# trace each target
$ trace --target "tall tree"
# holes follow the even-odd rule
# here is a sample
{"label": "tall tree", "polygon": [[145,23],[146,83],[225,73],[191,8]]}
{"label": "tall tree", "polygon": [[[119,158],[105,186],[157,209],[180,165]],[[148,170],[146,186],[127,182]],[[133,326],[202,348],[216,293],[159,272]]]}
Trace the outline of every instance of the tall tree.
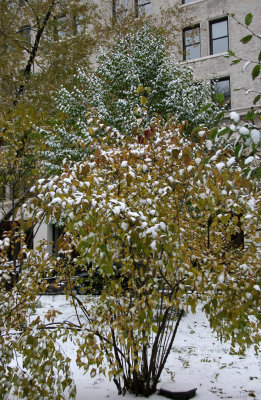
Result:
{"label": "tall tree", "polygon": [[[39,174],[39,157],[41,145],[40,137],[35,128],[36,125],[41,125],[41,121],[56,112],[53,100],[53,94],[64,80],[69,81],[79,63],[87,69],[90,65],[90,56],[93,52],[99,38],[98,33],[101,29],[100,9],[90,1],[80,2],[73,0],[1,0],[0,7],[0,118],[1,127],[0,134],[2,150],[1,154],[2,160],[0,171],[1,199],[1,224],[10,219],[14,221],[17,208],[28,194],[28,189]],[[45,171],[41,170],[42,176]]]}

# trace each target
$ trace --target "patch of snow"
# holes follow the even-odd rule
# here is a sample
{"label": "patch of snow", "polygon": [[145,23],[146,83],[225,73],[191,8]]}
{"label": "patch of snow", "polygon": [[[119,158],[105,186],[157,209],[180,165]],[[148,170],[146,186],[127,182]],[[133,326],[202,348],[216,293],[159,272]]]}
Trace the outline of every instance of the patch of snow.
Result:
{"label": "patch of snow", "polygon": [[250,137],[251,135],[251,140],[252,140],[254,144],[258,144],[260,142],[261,138],[261,134],[259,130],[255,129],[253,129],[252,131],[251,129]]}
{"label": "patch of snow", "polygon": [[[254,393],[256,399],[261,399],[261,388],[260,384],[261,366],[260,351],[256,355],[253,348],[247,348],[245,356],[231,355],[228,343],[218,341],[211,329],[208,321],[203,311],[198,307],[195,314],[189,313],[185,315],[181,321],[172,349],[162,374],[158,388],[164,385],[174,384],[182,388],[188,388],[188,382],[191,388],[197,388],[196,400],[219,400],[223,399],[244,400],[250,400],[249,394]],[[76,366],[76,346],[71,342],[61,343],[66,354],[71,360],[71,369],[77,388],[76,400],[84,400],[88,399],[95,400],[132,400],[136,399],[135,395],[127,393],[123,396],[119,396],[115,384],[108,377],[101,374],[91,378],[90,371],[86,373]],[[72,309],[66,301],[64,296],[59,295],[55,296],[41,296],[42,307],[37,311],[43,313],[53,307],[60,310],[66,316],[72,315]],[[165,398],[154,393],[149,400],[161,400]],[[8,400],[18,400],[10,395]],[[80,296],[82,300],[89,300],[84,296]]]}
{"label": "patch of snow", "polygon": [[206,143],[206,148],[209,150],[211,150],[213,146],[213,142],[211,140],[207,140]]}
{"label": "patch of snow", "polygon": [[234,121],[236,123],[238,123],[240,121],[240,117],[238,113],[236,112],[231,112],[230,115],[230,119]]}
{"label": "patch of snow", "polygon": [[216,168],[217,168],[220,173],[225,166],[225,163],[223,162],[219,162],[221,163],[216,164]]}
{"label": "patch of snow", "polygon": [[239,131],[241,135],[248,135],[249,133],[249,129],[245,127],[240,127]]}
{"label": "patch of snow", "polygon": [[251,62],[252,61],[249,61],[245,62],[245,63],[242,68],[242,72],[244,72],[247,68]]}
{"label": "patch of snow", "polygon": [[236,158],[235,157],[231,157],[227,162],[227,166],[229,167],[235,162]]}
{"label": "patch of snow", "polygon": [[254,161],[254,157],[252,156],[250,156],[246,158],[244,163],[246,164],[244,165],[247,165],[253,162]]}
{"label": "patch of snow", "polygon": [[157,249],[156,241],[155,240],[151,243],[150,247],[154,250],[156,251]]}

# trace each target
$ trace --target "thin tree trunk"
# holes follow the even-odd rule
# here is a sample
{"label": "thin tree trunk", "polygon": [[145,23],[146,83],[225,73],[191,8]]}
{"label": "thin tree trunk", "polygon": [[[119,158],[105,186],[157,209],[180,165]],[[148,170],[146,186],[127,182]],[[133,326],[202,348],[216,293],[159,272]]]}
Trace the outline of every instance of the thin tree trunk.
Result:
{"label": "thin tree trunk", "polygon": [[33,64],[37,55],[38,50],[41,38],[46,27],[48,21],[51,15],[56,2],[56,0],[52,0],[52,1],[46,14],[43,20],[42,25],[38,28],[35,39],[34,44],[32,48],[31,53],[24,70],[23,73],[24,82],[21,82],[21,83],[18,90],[17,91],[16,98],[13,103],[16,106],[20,98],[23,94],[25,89],[25,84],[28,80],[31,73]]}

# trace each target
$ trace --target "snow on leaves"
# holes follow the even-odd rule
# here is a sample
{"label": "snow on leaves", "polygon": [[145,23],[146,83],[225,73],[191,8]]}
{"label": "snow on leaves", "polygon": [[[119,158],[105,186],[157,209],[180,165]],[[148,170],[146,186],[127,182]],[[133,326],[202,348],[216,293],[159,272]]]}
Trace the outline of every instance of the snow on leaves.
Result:
{"label": "snow on leaves", "polygon": [[[223,136],[217,138],[209,146],[210,134],[206,129],[203,134],[190,138],[183,136],[181,127],[171,120],[167,124],[157,119],[151,129],[152,134],[141,143],[136,137],[124,137],[119,134],[100,143],[93,141],[93,156],[73,165],[64,164],[62,175],[37,183],[38,199],[32,200],[28,210],[35,215],[43,210],[51,220],[63,221],[75,244],[78,254],[78,264],[85,265],[91,261],[97,266],[100,275],[108,278],[105,293],[92,315],[94,322],[97,314],[101,320],[96,322],[95,327],[112,323],[108,319],[108,308],[116,319],[114,323],[118,330],[120,343],[126,343],[124,338],[135,324],[137,343],[132,342],[133,346],[140,349],[138,341],[147,342],[141,335],[144,328],[148,337],[159,329],[160,321],[149,315],[150,301],[156,304],[164,299],[173,309],[195,309],[198,298],[207,302],[205,308],[212,326],[221,338],[232,339],[233,347],[237,342],[242,349],[246,343],[256,343],[260,337],[260,328],[257,284],[260,286],[260,235],[258,231],[260,200],[259,182],[254,179],[250,182],[242,176],[241,164],[234,155],[233,143]],[[128,289],[125,299],[118,297],[127,281]],[[128,294],[137,298],[131,308]],[[121,370],[111,366],[111,373],[117,375]],[[114,278],[117,264],[121,269],[121,274]],[[244,264],[250,265],[245,270],[239,267]],[[127,323],[130,317],[134,325]],[[141,308],[145,314],[140,318]],[[224,319],[230,322],[224,324]]]}

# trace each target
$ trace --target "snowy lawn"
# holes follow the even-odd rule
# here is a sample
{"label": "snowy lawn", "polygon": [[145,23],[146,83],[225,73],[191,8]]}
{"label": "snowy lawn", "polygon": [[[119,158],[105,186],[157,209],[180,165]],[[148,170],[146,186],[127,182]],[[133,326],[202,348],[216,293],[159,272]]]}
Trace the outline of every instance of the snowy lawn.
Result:
{"label": "snowy lawn", "polygon": [[[191,388],[197,387],[196,399],[203,400],[232,399],[232,400],[261,399],[261,348],[256,356],[253,349],[249,349],[245,356],[229,355],[229,345],[225,343],[220,343],[212,332],[204,313],[199,310],[195,315],[191,314],[185,316],[181,322],[173,348],[162,376],[162,380],[158,386],[165,384],[171,384],[174,388],[176,383],[179,387],[185,386]],[[102,400],[106,399],[115,400],[121,400],[123,396],[118,396],[116,386],[104,376],[97,376],[93,378],[79,370],[75,363],[75,352],[71,343],[67,343],[64,347],[66,354],[72,359],[71,366],[77,388],[77,400]],[[56,296],[42,296],[40,300],[41,306],[37,312],[41,312],[51,307],[55,307],[68,317],[73,314],[73,310],[65,302],[64,296],[58,295]],[[151,400],[161,400],[165,398],[156,394],[150,397]],[[124,400],[135,399],[133,395],[125,394]]]}

